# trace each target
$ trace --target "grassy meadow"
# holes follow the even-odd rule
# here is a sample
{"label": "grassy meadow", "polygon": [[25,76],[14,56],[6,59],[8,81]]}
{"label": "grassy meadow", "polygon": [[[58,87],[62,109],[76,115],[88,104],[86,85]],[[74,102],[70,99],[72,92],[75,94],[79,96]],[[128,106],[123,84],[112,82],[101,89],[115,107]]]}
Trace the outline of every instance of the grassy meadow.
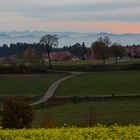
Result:
{"label": "grassy meadow", "polygon": [[52,65],[99,65],[103,63],[102,60],[78,60],[76,61],[71,60],[67,61],[52,61]]}
{"label": "grassy meadow", "polygon": [[[52,61],[52,65],[57,65],[55,66],[59,65],[63,65],[61,66],[65,65],[63,66],[68,65],[102,65],[103,64],[103,60],[99,59],[101,60],[97,59],[93,59],[95,60],[80,60],[72,61],[74,60],[62,61]],[[128,58],[120,60],[118,58],[118,63],[121,64],[140,64],[140,58]],[[116,59],[112,58],[111,59],[107,59],[106,62],[106,64],[116,64]]]}
{"label": "grassy meadow", "polygon": [[122,125],[136,124],[140,124],[140,99],[135,99],[137,100],[122,100],[102,101],[94,101],[88,102],[74,103],[70,103],[70,102],[65,104],[61,103],[52,105],[45,104],[47,105],[42,106],[36,110],[36,116],[33,122],[32,127],[41,127],[47,119],[49,119],[54,122],[54,126],[62,126],[65,124],[72,126],[74,125],[81,126],[89,125],[89,120],[93,118],[94,124],[98,124],[98,123],[107,125],[115,123]]}
{"label": "grassy meadow", "polygon": [[103,72],[94,72],[90,73],[82,74],[78,76],[68,79],[60,85],[57,89],[55,93],[56,96],[85,96],[104,95],[113,95],[111,94],[118,95],[140,95],[140,72],[139,70],[137,71],[121,71]]}
{"label": "grassy meadow", "polygon": [[140,64],[140,58],[127,58],[127,59],[119,63],[124,64]]}
{"label": "grassy meadow", "polygon": [[[50,124],[54,127],[58,126],[59,128],[65,124],[71,126],[75,125],[80,126],[87,126],[91,124],[91,119],[93,125],[100,123],[100,124],[104,124],[108,125],[116,123],[122,125],[127,125],[131,124],[138,125],[140,124],[140,99],[136,99],[118,100],[113,99],[109,101],[102,101],[80,102],[76,103],[68,102],[66,103],[62,102],[58,103],[54,102],[48,102],[45,104],[39,105],[36,109],[36,114],[32,126],[34,128],[44,127],[45,122],[49,123],[46,126]],[[66,80],[58,87],[56,91],[55,96],[79,96],[110,95],[140,95],[140,85],[139,87],[140,79],[140,71],[138,70],[136,71],[122,71],[100,72],[94,72],[82,74],[72,78]],[[34,96],[38,95],[43,96],[46,91],[51,84],[58,79],[59,79],[66,74],[26,74],[24,75],[20,74],[4,75],[0,74],[0,96],[6,95],[9,96]]]}
{"label": "grassy meadow", "polygon": [[44,74],[36,75],[32,74],[16,75],[15,74],[9,75],[2,75],[1,73],[0,78],[0,96],[4,95],[5,96],[31,96],[40,95],[44,95],[50,85],[55,81],[60,78],[64,76],[64,74]]}

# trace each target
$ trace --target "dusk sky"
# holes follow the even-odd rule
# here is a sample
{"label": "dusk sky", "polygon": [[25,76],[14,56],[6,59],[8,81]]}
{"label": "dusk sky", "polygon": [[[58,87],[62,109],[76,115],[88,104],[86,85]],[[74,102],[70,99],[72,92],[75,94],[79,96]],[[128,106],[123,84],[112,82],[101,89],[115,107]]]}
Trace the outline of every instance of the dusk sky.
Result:
{"label": "dusk sky", "polygon": [[48,31],[66,31],[89,32],[99,32],[122,33],[140,33],[140,0],[0,0],[0,31],[24,31],[28,30],[31,31],[35,30]]}

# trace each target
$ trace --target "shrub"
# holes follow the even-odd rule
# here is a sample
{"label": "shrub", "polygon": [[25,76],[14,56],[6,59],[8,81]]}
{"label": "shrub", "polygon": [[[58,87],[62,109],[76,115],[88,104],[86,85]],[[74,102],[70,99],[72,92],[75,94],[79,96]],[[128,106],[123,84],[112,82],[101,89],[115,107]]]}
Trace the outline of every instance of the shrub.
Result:
{"label": "shrub", "polygon": [[73,103],[79,103],[80,102],[80,98],[76,96],[73,96],[72,99]]}
{"label": "shrub", "polygon": [[4,129],[7,128],[11,128],[9,129],[14,128],[18,129],[25,128],[29,128],[31,127],[31,123],[34,117],[34,112],[31,106],[28,104],[20,100],[17,100],[13,98],[8,98],[7,100],[6,98],[1,116],[1,124]]}
{"label": "shrub", "polygon": [[12,62],[10,65],[10,69],[16,69],[17,67],[17,63],[16,62]]}
{"label": "shrub", "polygon": [[56,127],[54,119],[51,117],[46,117],[43,121],[41,125],[41,128],[52,128]]}
{"label": "shrub", "polygon": [[20,63],[18,67],[20,68],[18,69],[25,69],[26,67],[24,63]]}

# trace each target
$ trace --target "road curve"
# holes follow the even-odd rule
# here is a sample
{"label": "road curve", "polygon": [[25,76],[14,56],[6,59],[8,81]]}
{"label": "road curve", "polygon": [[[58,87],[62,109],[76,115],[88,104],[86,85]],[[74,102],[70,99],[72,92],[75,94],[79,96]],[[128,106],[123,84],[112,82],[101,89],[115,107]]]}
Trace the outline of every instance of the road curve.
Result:
{"label": "road curve", "polygon": [[31,104],[33,107],[33,105],[37,105],[45,102],[52,97],[56,89],[63,81],[67,79],[78,75],[84,73],[82,72],[71,72],[70,71],[71,75],[69,75],[58,80],[53,83],[48,89],[44,96],[39,100]]}

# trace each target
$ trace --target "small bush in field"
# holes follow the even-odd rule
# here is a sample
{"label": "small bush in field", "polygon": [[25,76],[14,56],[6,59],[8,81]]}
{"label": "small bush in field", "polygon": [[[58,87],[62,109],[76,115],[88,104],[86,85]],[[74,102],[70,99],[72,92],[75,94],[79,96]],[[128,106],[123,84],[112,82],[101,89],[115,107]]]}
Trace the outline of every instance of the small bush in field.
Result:
{"label": "small bush in field", "polygon": [[24,63],[20,63],[18,67],[20,69],[25,69],[26,67]]}
{"label": "small bush in field", "polygon": [[42,123],[41,126],[43,128],[52,128],[56,127],[54,119],[51,117],[46,117]]}
{"label": "small bush in field", "polygon": [[14,128],[18,129],[25,128],[29,128],[31,127],[31,123],[34,117],[34,112],[31,106],[28,104],[20,100],[17,100],[13,98],[10,98],[6,99],[6,100],[4,104],[3,110],[1,114],[1,124],[4,129],[7,128],[11,128],[9,129]]}

